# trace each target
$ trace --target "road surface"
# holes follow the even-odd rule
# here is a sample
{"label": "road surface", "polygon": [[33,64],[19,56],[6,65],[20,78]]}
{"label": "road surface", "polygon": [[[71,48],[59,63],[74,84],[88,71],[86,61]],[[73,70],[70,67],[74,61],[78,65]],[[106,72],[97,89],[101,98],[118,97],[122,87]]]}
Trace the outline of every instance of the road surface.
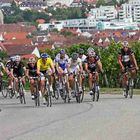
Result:
{"label": "road surface", "polygon": [[85,96],[83,103],[77,104],[73,98],[70,104],[64,104],[62,100],[57,101],[53,100],[53,106],[50,108],[43,105],[39,107],[34,107],[34,103],[30,98],[29,94],[26,94],[27,105],[21,105],[18,99],[8,99],[10,98],[5,99],[0,95],[0,140],[140,140],[140,95],[135,95],[133,99],[126,99],[121,95],[115,95],[105,94],[101,95],[99,102],[92,102],[90,96],[88,95]]}

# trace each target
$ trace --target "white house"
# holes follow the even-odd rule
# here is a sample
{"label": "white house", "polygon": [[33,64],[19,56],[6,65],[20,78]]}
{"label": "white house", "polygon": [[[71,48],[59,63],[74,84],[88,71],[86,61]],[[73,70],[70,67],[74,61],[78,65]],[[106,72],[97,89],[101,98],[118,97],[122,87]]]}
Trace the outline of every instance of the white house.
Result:
{"label": "white house", "polygon": [[97,20],[110,20],[108,21],[113,20],[117,17],[117,11],[114,6],[101,6],[98,8],[94,8],[90,10],[89,15],[92,16]]}
{"label": "white house", "polygon": [[130,21],[139,22],[140,22],[140,0],[130,0],[128,3],[122,4],[121,9],[119,11],[119,19],[120,21],[124,21],[126,19],[130,19]]}

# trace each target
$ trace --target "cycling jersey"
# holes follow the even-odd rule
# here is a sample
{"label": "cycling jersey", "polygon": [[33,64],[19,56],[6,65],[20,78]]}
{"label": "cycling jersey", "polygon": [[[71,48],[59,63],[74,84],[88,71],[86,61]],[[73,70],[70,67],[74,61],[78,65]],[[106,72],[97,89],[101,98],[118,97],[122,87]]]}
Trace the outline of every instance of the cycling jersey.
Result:
{"label": "cycling jersey", "polygon": [[49,70],[51,66],[53,63],[52,59],[51,58],[47,58],[45,63],[43,63],[42,59],[39,59],[37,63],[37,67],[41,69],[39,70],[42,72]]}
{"label": "cycling jersey", "polygon": [[130,48],[129,47],[126,53],[123,48],[122,48],[119,53],[120,56],[121,54],[121,60],[124,67],[132,68],[133,66],[132,61],[131,63],[130,58],[133,53],[132,49]]}
{"label": "cycling jersey", "polygon": [[5,66],[9,71],[11,70],[14,62],[13,63],[10,59],[9,62],[8,60]]}
{"label": "cycling jersey", "polygon": [[67,67],[68,63],[68,59],[69,59],[68,55],[65,54],[65,56],[62,60],[60,57],[60,54],[57,54],[55,59],[55,63],[58,63],[59,67],[61,67],[64,71]]}
{"label": "cycling jersey", "polygon": [[37,75],[37,64],[36,62],[33,68],[30,64],[30,63],[27,64],[27,68],[29,71],[29,76],[32,77],[36,77]]}
{"label": "cycling jersey", "polygon": [[133,53],[132,49],[130,48],[129,47],[126,53],[123,48],[122,48],[119,53],[120,56],[121,54],[121,61],[124,62],[129,62],[130,61],[130,57]]}
{"label": "cycling jersey", "polygon": [[84,62],[87,57],[86,55],[82,55],[82,57],[80,58],[82,62],[83,64]]}
{"label": "cycling jersey", "polygon": [[20,62],[17,66],[16,62],[14,62],[12,67],[13,71],[13,74],[18,77],[20,77],[24,76],[24,67],[25,69],[23,62]]}
{"label": "cycling jersey", "polygon": [[70,67],[70,71],[71,73],[76,72],[81,68],[79,67],[82,63],[80,58],[78,58],[76,62],[73,62],[72,58],[70,58],[68,64],[69,62]]}
{"label": "cycling jersey", "polygon": [[90,72],[95,72],[97,67],[96,65],[98,60],[100,60],[99,56],[96,54],[93,60],[90,60],[88,56],[85,60],[85,63],[89,64],[88,65],[88,70],[92,71]]}

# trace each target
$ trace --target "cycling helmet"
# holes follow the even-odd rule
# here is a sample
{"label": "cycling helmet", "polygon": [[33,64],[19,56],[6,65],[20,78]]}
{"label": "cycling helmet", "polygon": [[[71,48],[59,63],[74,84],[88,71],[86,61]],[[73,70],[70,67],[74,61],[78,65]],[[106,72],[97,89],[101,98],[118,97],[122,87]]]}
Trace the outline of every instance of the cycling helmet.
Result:
{"label": "cycling helmet", "polygon": [[10,59],[13,63],[16,59],[16,56],[11,56]]}
{"label": "cycling helmet", "polygon": [[123,41],[122,44],[123,47],[128,47],[129,44],[128,41]]}
{"label": "cycling helmet", "polygon": [[81,55],[84,54],[84,51],[81,47],[79,50],[79,54]]}
{"label": "cycling helmet", "polygon": [[73,53],[72,56],[72,60],[77,60],[78,58],[78,54],[77,53]]}
{"label": "cycling helmet", "polygon": [[60,52],[60,54],[65,54],[65,50],[63,49],[61,49]]}
{"label": "cycling helmet", "polygon": [[48,58],[48,54],[46,53],[42,53],[41,56],[41,58]]}
{"label": "cycling helmet", "polygon": [[15,61],[17,62],[21,61],[21,57],[18,55],[15,56]]}
{"label": "cycling helmet", "polygon": [[91,48],[88,48],[87,52],[89,57],[94,57],[96,54],[93,48],[89,47]]}
{"label": "cycling helmet", "polygon": [[36,59],[34,57],[30,57],[29,59],[29,63],[36,63]]}

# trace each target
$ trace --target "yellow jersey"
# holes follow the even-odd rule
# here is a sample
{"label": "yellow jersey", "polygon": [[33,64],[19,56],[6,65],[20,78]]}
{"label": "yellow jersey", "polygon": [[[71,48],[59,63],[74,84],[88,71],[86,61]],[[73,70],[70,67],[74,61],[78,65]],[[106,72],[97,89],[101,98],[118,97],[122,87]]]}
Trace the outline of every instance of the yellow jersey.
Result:
{"label": "yellow jersey", "polygon": [[37,62],[37,68],[40,68],[40,71],[46,71],[52,67],[50,66],[54,63],[53,62],[51,58],[47,58],[45,63],[43,63],[42,59],[39,59]]}

